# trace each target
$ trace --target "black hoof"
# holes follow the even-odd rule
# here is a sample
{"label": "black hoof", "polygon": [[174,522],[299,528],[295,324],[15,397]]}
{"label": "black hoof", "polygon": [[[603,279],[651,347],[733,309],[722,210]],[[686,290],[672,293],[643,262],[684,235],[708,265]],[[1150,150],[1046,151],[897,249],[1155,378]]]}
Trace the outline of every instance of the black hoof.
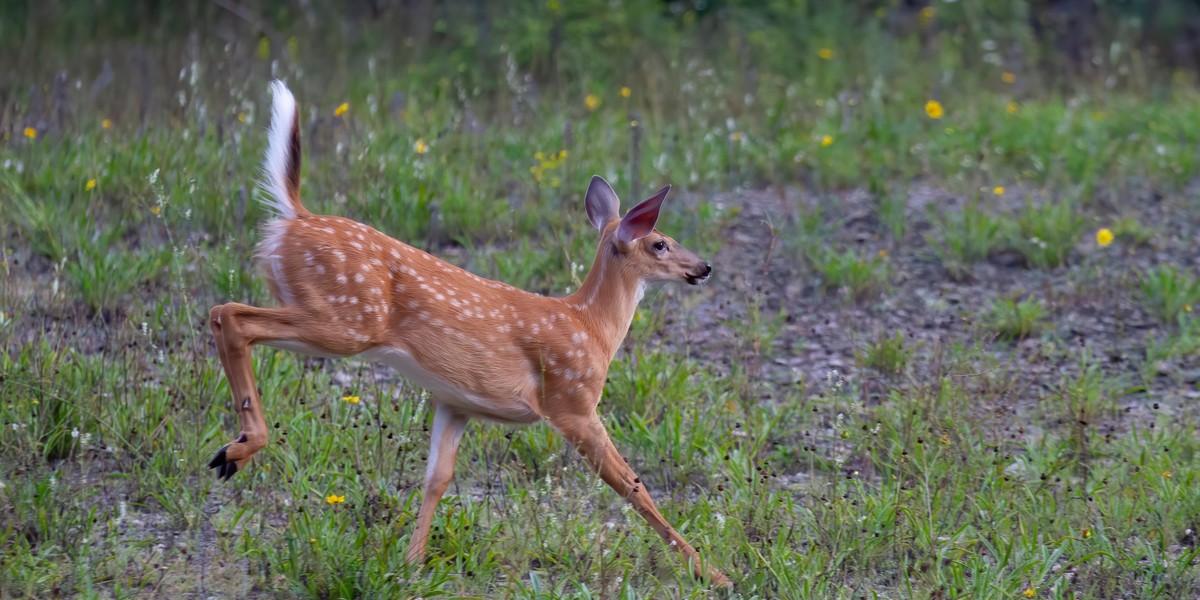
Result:
{"label": "black hoof", "polygon": [[220,449],[208,464],[209,469],[216,468],[218,479],[229,480],[237,471],[237,467],[236,463],[228,460],[226,454],[228,444]]}

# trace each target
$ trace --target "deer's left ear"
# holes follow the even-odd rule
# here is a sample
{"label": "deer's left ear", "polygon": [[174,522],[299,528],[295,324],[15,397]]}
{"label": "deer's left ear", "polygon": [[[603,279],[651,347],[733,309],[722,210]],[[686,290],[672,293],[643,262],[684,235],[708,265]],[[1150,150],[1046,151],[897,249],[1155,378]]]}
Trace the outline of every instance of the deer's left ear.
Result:
{"label": "deer's left ear", "polygon": [[661,205],[672,186],[668,185],[663,188],[628,211],[619,224],[616,234],[618,241],[625,243],[629,243],[645,237],[653,231],[659,216]]}
{"label": "deer's left ear", "polygon": [[619,218],[619,200],[608,182],[596,174],[592,179],[585,195],[585,207],[589,220],[597,230],[603,231],[605,225],[612,219]]}

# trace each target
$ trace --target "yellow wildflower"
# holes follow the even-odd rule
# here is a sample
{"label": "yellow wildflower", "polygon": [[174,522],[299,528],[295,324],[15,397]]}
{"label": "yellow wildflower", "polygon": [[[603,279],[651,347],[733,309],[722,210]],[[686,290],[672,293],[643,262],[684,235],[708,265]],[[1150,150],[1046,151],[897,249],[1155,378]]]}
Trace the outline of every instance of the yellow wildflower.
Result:
{"label": "yellow wildflower", "polygon": [[247,118],[245,114],[246,113],[239,112],[236,117],[239,122],[241,123],[245,123],[247,122]]}
{"label": "yellow wildflower", "polygon": [[427,153],[429,148],[427,144],[423,139],[424,138],[420,138],[413,144],[414,151],[418,154],[423,154]]}
{"label": "yellow wildflower", "polygon": [[154,215],[159,215],[161,211],[160,207],[157,205],[155,205],[150,208],[150,212]]}
{"label": "yellow wildflower", "polygon": [[1019,109],[1017,102],[1009,101],[1006,105],[1006,112],[1009,114],[1016,114]]}
{"label": "yellow wildflower", "polygon": [[823,147],[831,146],[834,140],[832,136],[828,135],[823,135],[819,144]]}
{"label": "yellow wildflower", "polygon": [[342,400],[349,403],[356,404],[360,402],[360,396],[343,396]]}
{"label": "yellow wildflower", "polygon": [[111,128],[112,124],[112,123],[111,119],[106,118],[102,120],[101,125],[102,129],[107,129]]}
{"label": "yellow wildflower", "polygon": [[936,100],[929,100],[925,106],[925,111],[928,117],[932,119],[941,119],[944,115],[944,110],[942,104]]}
{"label": "yellow wildflower", "polygon": [[1006,71],[1002,73],[1001,78],[1002,82],[1006,84],[1011,84],[1015,83],[1016,77],[1014,73]]}
{"label": "yellow wildflower", "polygon": [[36,398],[32,399],[32,403],[35,407],[36,406],[40,404],[40,401],[37,399]]}
{"label": "yellow wildflower", "polygon": [[350,108],[349,103],[345,102],[336,107],[334,113],[334,117],[340,117],[344,115]]}
{"label": "yellow wildflower", "polygon": [[921,10],[919,14],[920,21],[922,25],[926,25],[933,19],[935,15],[935,8],[931,6],[927,6]]}
{"label": "yellow wildflower", "polygon": [[1024,597],[1032,598],[1036,596],[1036,592],[1032,587],[1028,587],[1030,588],[1025,589],[1023,593]]}
{"label": "yellow wildflower", "polygon": [[1163,472],[1163,477],[1169,480],[1172,476],[1172,472],[1169,470],[1167,470]]}
{"label": "yellow wildflower", "polygon": [[1187,304],[1183,306],[1183,311],[1189,313],[1193,312],[1193,307],[1191,304]]}
{"label": "yellow wildflower", "polygon": [[27,127],[23,131],[25,137],[32,139],[36,138],[38,133],[36,129],[32,127]]}
{"label": "yellow wildflower", "polygon": [[95,188],[96,184],[96,180],[94,179],[90,179],[86,182],[85,187],[85,191],[90,191]]}
{"label": "yellow wildflower", "polygon": [[622,86],[619,90],[620,97],[627,99],[631,97],[632,91],[630,87],[626,86]]}
{"label": "yellow wildflower", "polygon": [[324,499],[329,504],[339,504],[345,502],[345,496],[340,496],[331,494]]}
{"label": "yellow wildflower", "polygon": [[1096,233],[1096,238],[1097,244],[1101,247],[1107,247],[1114,241],[1114,233],[1109,228],[1101,228]]}
{"label": "yellow wildflower", "polygon": [[568,157],[568,151],[564,149],[559,151],[558,156],[558,160],[562,161]]}
{"label": "yellow wildflower", "polygon": [[1081,537],[1085,539],[1086,539],[1090,538],[1093,534],[1092,530],[1089,528],[1083,528],[1081,532]]}
{"label": "yellow wildflower", "polygon": [[1003,195],[1006,191],[1004,186],[995,186],[992,191],[994,195],[999,196]]}
{"label": "yellow wildflower", "polygon": [[586,108],[590,111],[597,109],[601,103],[601,99],[597,95],[593,94],[589,94],[585,96],[584,103]]}
{"label": "yellow wildflower", "polygon": [[731,141],[735,142],[739,142],[743,139],[743,135],[740,131],[735,131],[730,134]]}
{"label": "yellow wildflower", "polygon": [[818,50],[818,57],[823,60],[830,60],[834,58],[835,52],[831,48],[823,47]]}

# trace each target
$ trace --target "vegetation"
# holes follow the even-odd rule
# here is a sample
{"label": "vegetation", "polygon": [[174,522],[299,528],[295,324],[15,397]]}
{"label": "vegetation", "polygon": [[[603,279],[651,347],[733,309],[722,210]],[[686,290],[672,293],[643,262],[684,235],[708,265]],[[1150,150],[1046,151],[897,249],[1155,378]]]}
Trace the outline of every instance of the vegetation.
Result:
{"label": "vegetation", "polygon": [[255,185],[269,114],[268,81],[285,78],[300,102],[306,153],[302,194],[310,210],[352,217],[486,276],[555,296],[579,286],[596,244],[581,203],[588,176],[603,174],[629,204],[663,183],[676,185],[659,227],[716,265],[706,288],[650,290],[615,363],[599,410],[671,523],[736,581],[733,598],[1104,597],[1172,598],[1200,596],[1197,560],[1200,348],[1195,255],[1200,98],[1188,26],[1200,11],[1186,2],[1097,3],[1072,21],[1050,2],[622,2],[436,3],[111,0],[104,2],[31,2],[0,7],[0,509],[0,597],[241,597],[704,598],[711,594],[548,426],[470,425],[421,570],[402,561],[420,498],[431,414],[424,393],[377,364],[309,358],[261,347],[254,353],[272,441],[245,471],[220,484],[203,468],[237,419],[204,319],[214,303],[271,303],[252,256],[264,215]]}

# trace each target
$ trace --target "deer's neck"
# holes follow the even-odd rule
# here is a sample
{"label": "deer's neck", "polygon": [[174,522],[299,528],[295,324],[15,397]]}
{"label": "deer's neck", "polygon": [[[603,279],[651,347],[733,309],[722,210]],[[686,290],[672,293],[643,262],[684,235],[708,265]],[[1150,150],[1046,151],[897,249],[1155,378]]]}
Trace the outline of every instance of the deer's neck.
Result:
{"label": "deer's neck", "polygon": [[639,275],[621,267],[621,256],[614,255],[612,248],[607,244],[602,244],[596,255],[592,267],[580,288],[563,300],[578,310],[581,319],[598,335],[600,344],[611,360],[628,331],[638,304],[644,294],[645,284]]}

